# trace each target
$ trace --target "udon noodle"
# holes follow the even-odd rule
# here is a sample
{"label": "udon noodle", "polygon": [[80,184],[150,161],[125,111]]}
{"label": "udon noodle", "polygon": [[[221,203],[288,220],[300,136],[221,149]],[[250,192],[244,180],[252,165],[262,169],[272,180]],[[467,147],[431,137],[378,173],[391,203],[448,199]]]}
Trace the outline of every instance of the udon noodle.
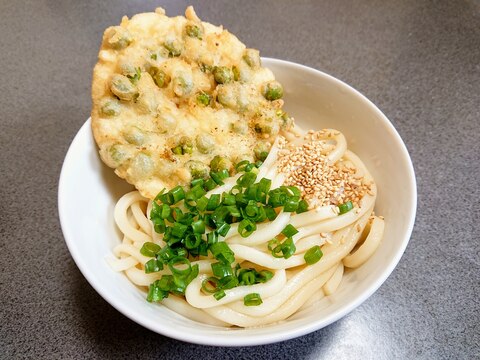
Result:
{"label": "udon noodle", "polygon": [[[355,174],[371,184],[369,191],[362,196],[351,211],[339,215],[338,205],[322,204],[300,214],[280,212],[275,220],[259,224],[250,237],[241,238],[234,223],[227,235],[219,240],[227,243],[235,255],[235,262],[244,267],[270,270],[274,275],[268,282],[251,285],[241,285],[225,291],[225,296],[217,301],[213,296],[202,291],[202,282],[212,275],[211,264],[216,261],[213,257],[198,257],[190,260],[192,265],[199,264],[199,274],[185,289],[185,298],[171,294],[161,302],[164,306],[192,320],[213,325],[248,327],[265,325],[286,319],[299,310],[309,306],[322,297],[333,294],[341,283],[345,268],[355,268],[360,266],[374,253],[382,238],[384,227],[384,220],[373,212],[377,191],[372,177],[363,163],[354,153],[348,150],[343,135],[338,136],[331,142],[326,158],[331,163],[340,166],[346,162],[354,170]],[[162,235],[155,232],[149,217],[153,202],[141,196],[137,190],[124,195],[115,206],[114,214],[115,222],[123,234],[122,242],[113,249],[115,258],[108,258],[110,266],[116,271],[123,271],[132,283],[144,290],[164,274],[172,274],[168,268],[154,273],[145,273],[144,264],[150,259],[139,252],[144,242],[152,242],[165,247]],[[293,237],[296,249],[295,253],[287,259],[273,257],[266,244],[289,223],[299,230]],[[279,151],[281,146],[276,142],[259,170],[257,179],[266,178],[272,180],[272,189],[279,187],[287,181],[279,166]],[[312,265],[307,265],[304,256],[306,251],[316,245],[320,246],[323,255],[321,259]],[[225,184],[210,191],[207,196],[230,191],[239,176],[226,179]],[[250,293],[258,293],[264,302],[257,306],[244,306],[243,298]],[[295,142],[302,141],[295,137],[289,140]]]}

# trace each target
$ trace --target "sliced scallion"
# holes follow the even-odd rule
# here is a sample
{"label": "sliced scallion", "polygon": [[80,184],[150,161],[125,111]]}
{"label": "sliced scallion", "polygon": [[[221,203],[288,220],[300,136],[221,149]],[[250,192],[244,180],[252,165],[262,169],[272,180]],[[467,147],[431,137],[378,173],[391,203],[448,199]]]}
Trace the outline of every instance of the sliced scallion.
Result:
{"label": "sliced scallion", "polygon": [[323,253],[318,245],[316,245],[312,247],[305,253],[304,257],[305,261],[308,265],[316,264],[315,263],[317,262],[322,258],[323,254]]}
{"label": "sliced scallion", "polygon": [[256,293],[250,293],[244,297],[244,305],[247,306],[257,306],[263,303],[260,294]]}
{"label": "sliced scallion", "polygon": [[145,256],[150,257],[154,257],[158,251],[159,252],[161,249],[162,248],[158,245],[152,242],[145,242],[142,246],[140,250],[140,253]]}
{"label": "sliced scallion", "polygon": [[348,212],[353,209],[353,203],[350,201],[347,202],[338,206],[339,210],[339,215],[344,214]]}

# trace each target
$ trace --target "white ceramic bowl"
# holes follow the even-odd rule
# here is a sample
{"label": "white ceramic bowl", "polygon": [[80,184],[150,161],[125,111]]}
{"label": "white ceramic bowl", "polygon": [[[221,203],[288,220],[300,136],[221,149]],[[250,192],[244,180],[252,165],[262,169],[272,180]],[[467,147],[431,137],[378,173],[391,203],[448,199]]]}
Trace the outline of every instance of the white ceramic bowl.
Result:
{"label": "white ceramic bowl", "polygon": [[297,337],[322,328],[344,316],[372,295],[391,273],[402,256],[410,237],[416,212],[416,186],[413,167],[404,143],[390,122],[377,107],[361,94],[346,84],[322,72],[294,63],[272,59],[263,59],[263,64],[272,70],[285,89],[285,108],[303,128],[336,128],[345,134],[350,148],[362,158],[376,180],[379,191],[375,211],[386,218],[386,227],[383,241],[375,254],[361,267],[347,274],[335,294],[322,300],[318,306],[312,307],[284,322],[259,328],[245,329],[230,329],[205,325],[186,319],[163,306],[146,302],[144,293],[130,283],[123,274],[112,271],[104,260],[111,250],[120,240],[120,235],[114,224],[113,209],[117,199],[131,188],[100,161],[91,132],[89,119],[82,127],[71,144],[63,164],[59,185],[58,204],[61,224],[65,239],[72,256],[84,276],[100,295],[119,311],[134,321],[153,331],[176,339],[199,344],[225,346],[242,346],[272,343]]}

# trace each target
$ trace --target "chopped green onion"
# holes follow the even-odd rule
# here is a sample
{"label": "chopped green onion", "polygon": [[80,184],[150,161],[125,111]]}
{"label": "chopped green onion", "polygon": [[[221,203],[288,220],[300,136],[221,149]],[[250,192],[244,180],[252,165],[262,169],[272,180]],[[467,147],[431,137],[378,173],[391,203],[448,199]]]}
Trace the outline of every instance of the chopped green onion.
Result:
{"label": "chopped green onion", "polygon": [[282,247],[281,243],[280,242],[279,244],[271,249],[272,256],[276,258],[283,258]]}
{"label": "chopped green onion", "polygon": [[198,254],[202,256],[208,256],[208,244],[205,242],[201,242],[198,248]]}
{"label": "chopped green onion", "polygon": [[210,176],[217,185],[222,185],[225,183],[222,180],[221,176],[219,176],[219,174],[215,172],[210,172]]}
{"label": "chopped green onion", "polygon": [[218,227],[217,230],[218,234],[224,237],[228,234],[228,230],[229,231],[231,227],[230,224],[226,223],[224,223]]}
{"label": "chopped green onion", "polygon": [[[192,269],[190,261],[187,258],[178,256],[172,259],[168,262],[168,266],[172,273],[177,275],[184,276],[188,275],[191,271]],[[186,265],[186,268],[180,268],[176,266],[179,265]]]}
{"label": "chopped green onion", "polygon": [[162,262],[157,260],[158,259],[151,259],[145,263],[145,273],[147,274],[155,272],[157,272],[163,269],[163,264]]}
{"label": "chopped green onion", "polygon": [[350,201],[347,202],[338,206],[339,210],[339,214],[343,214],[348,212],[353,209],[353,203]]}
{"label": "chopped green onion", "polygon": [[200,244],[202,239],[200,234],[188,234],[185,238],[185,247],[190,250],[197,248]]}
{"label": "chopped green onion", "polygon": [[154,202],[161,201],[161,197],[164,193],[166,190],[164,187],[157,195],[154,200]]}
{"label": "chopped green onion", "polygon": [[219,290],[221,291],[218,291],[213,295],[214,297],[217,301],[221,299],[226,296],[226,294],[224,290]]}
{"label": "chopped green onion", "polygon": [[271,180],[266,178],[262,178],[259,182],[259,189],[264,193],[268,193],[270,189],[272,181]]}
{"label": "chopped green onion", "polygon": [[152,242],[145,242],[142,246],[140,250],[140,253],[145,256],[150,257],[154,257],[158,251],[159,252],[161,249],[162,248],[158,245]]}
{"label": "chopped green onion", "polygon": [[162,277],[158,280],[156,280],[154,284],[160,289],[167,292],[171,290],[173,283],[173,276],[171,275],[162,275]]}
{"label": "chopped green onion", "polygon": [[236,203],[235,196],[231,194],[225,193],[223,193],[223,196],[222,203],[227,206],[231,206],[236,205]]}
{"label": "chopped green onion", "polygon": [[247,295],[244,297],[244,305],[247,306],[257,306],[263,303],[260,294],[256,293],[252,293]]}
{"label": "chopped green onion", "polygon": [[284,206],[284,212],[294,212],[297,210],[300,200],[301,199],[297,196],[293,196],[289,198],[288,199]]}
{"label": "chopped green onion", "polygon": [[248,204],[248,200],[245,195],[246,194],[240,193],[239,193],[235,195],[236,205],[242,207],[240,206],[244,206]]}
{"label": "chopped green onion", "polygon": [[269,206],[265,206],[264,208],[265,212],[267,218],[271,221],[275,220],[277,216],[277,214],[273,208]]}
{"label": "chopped green onion", "polygon": [[206,210],[209,202],[209,200],[207,197],[203,196],[196,201],[196,206],[198,210],[203,212],[204,211]]}
{"label": "chopped green onion", "polygon": [[208,233],[207,234],[207,243],[210,245],[214,244],[218,242],[218,233],[216,231],[212,231]]}
{"label": "chopped green onion", "polygon": [[323,254],[323,253],[318,245],[315,245],[306,252],[304,256],[305,262],[309,265],[315,264],[317,262],[322,258]]}
{"label": "chopped green onion", "polygon": [[200,198],[204,195],[206,194],[206,193],[202,186],[198,185],[197,185],[190,189],[185,196],[186,199],[192,200],[196,200]]}
{"label": "chopped green onion", "polygon": [[147,297],[147,301],[150,302],[158,302],[162,300],[168,296],[168,291],[164,291],[159,288],[156,284],[157,283],[154,283],[149,286],[149,291]]}
{"label": "chopped green onion", "polygon": [[242,188],[241,186],[237,184],[238,185],[233,186],[231,190],[230,189],[230,194],[235,195],[235,196],[242,193]]}
{"label": "chopped green onion", "polygon": [[188,253],[184,248],[177,248],[176,251],[176,255],[182,257],[187,257]]}
{"label": "chopped green onion", "polygon": [[215,210],[220,204],[221,200],[221,195],[219,194],[212,194],[208,201],[208,203],[206,209],[206,210],[211,211]]}
{"label": "chopped green onion", "polygon": [[257,175],[253,173],[249,172],[244,174],[237,179],[237,184],[245,188],[254,183],[256,179]]}
{"label": "chopped green onion", "polygon": [[229,214],[233,217],[237,217],[237,218],[242,216],[241,212],[236,206],[232,205],[230,206],[226,206],[227,210],[228,208]]}
{"label": "chopped green onion", "polygon": [[246,271],[248,272],[244,272],[241,276],[241,282],[246,285],[252,285],[255,283],[256,279],[255,273],[251,271]]}
{"label": "chopped green onion", "polygon": [[203,280],[202,283],[202,287],[200,288],[206,292],[211,294],[216,292],[218,289],[219,280],[215,277],[210,277],[208,278]]}
{"label": "chopped green onion", "polygon": [[163,205],[160,205],[160,212],[159,216],[161,219],[165,219],[169,218],[172,212],[172,211],[169,205],[165,204],[161,204]]}
{"label": "chopped green onion", "polygon": [[171,192],[167,192],[167,193],[160,194],[157,196],[162,203],[170,205],[173,205],[174,200],[173,196]]}
{"label": "chopped green onion", "polygon": [[222,278],[228,276],[232,276],[233,274],[233,270],[230,265],[221,262],[217,262],[211,264],[212,271],[215,277]]}
{"label": "chopped green onion", "polygon": [[172,248],[168,246],[164,246],[157,255],[157,258],[161,258],[163,260],[167,262],[168,261],[178,255],[173,251],[173,249]]}
{"label": "chopped green onion", "polygon": [[257,165],[250,163],[244,167],[244,172],[251,172],[251,171],[257,167],[255,166]]}
{"label": "chopped green onion", "polygon": [[205,233],[205,222],[202,220],[196,220],[198,221],[194,221],[191,225],[192,229],[195,234],[201,234]]}
{"label": "chopped green onion", "polygon": [[294,186],[287,186],[289,187],[282,186],[281,189],[286,192],[291,196],[301,197],[301,190]]}
{"label": "chopped green onion", "polygon": [[274,238],[268,242],[268,250],[271,251],[279,245],[280,245],[280,243],[279,239],[275,237],[276,238]]}
{"label": "chopped green onion", "polygon": [[204,185],[205,180],[202,178],[197,178],[199,179],[195,179],[191,181],[191,187],[195,187],[195,186],[199,185],[203,187]]}
{"label": "chopped green onion", "polygon": [[225,264],[230,264],[234,262],[235,260],[234,254],[233,252],[227,244],[228,243],[222,242],[216,242],[218,243],[211,244],[209,248],[213,256],[218,260]]}
{"label": "chopped green onion", "polygon": [[215,181],[213,179],[209,178],[209,179],[205,181],[204,187],[208,192],[218,186],[217,185]]}
{"label": "chopped green onion", "polygon": [[154,229],[156,233],[162,234],[165,232],[166,228],[166,227],[165,223],[163,219],[152,219],[154,225]]}
{"label": "chopped green onion", "polygon": [[266,282],[272,278],[273,277],[273,273],[271,271],[265,270],[261,270],[258,275],[257,278],[258,282],[262,283]]}
{"label": "chopped green onion", "polygon": [[251,221],[252,220],[246,219],[242,219],[244,220],[241,220],[238,226],[238,231],[241,236],[241,237],[245,238],[251,235],[256,229],[256,224]]}
{"label": "chopped green onion", "polygon": [[287,259],[292,256],[295,252],[296,251],[296,247],[294,243],[292,238],[290,237],[283,242],[281,246],[281,250],[285,259]]}
{"label": "chopped green onion", "polygon": [[[296,251],[296,247],[291,237],[288,237],[283,243],[279,243],[277,238],[275,238],[268,243],[268,247],[274,257],[279,258],[283,258],[287,259],[292,256],[295,252]],[[279,244],[277,245],[275,247],[275,244]]]}
{"label": "chopped green onion", "polygon": [[284,206],[287,200],[287,196],[282,190],[278,188],[279,189],[270,190],[268,194],[268,205],[272,206],[274,208],[282,206]]}
{"label": "chopped green onion", "polygon": [[185,193],[182,186],[176,186],[176,187],[169,191],[172,194],[173,198],[173,204],[175,204],[185,198]]}
{"label": "chopped green onion", "polygon": [[237,286],[238,286],[239,282],[237,277],[234,275],[230,275],[224,277],[219,280],[219,285],[221,289],[231,289]]}
{"label": "chopped green onion", "polygon": [[229,212],[227,208],[222,206],[217,208],[214,211],[211,216],[212,221],[217,225],[215,226],[219,226],[224,223],[225,223],[225,219],[229,214]]}
{"label": "chopped green onion", "polygon": [[251,163],[247,160],[242,160],[244,161],[240,161],[239,163],[235,165],[235,170],[236,168],[237,172],[239,172],[246,171],[244,170],[246,166],[250,164]]}
{"label": "chopped green onion", "polygon": [[172,236],[176,237],[177,238],[182,238],[188,228],[187,226],[178,222],[175,222],[173,225],[172,232]]}
{"label": "chopped green onion", "polygon": [[301,200],[298,205],[296,212],[298,214],[308,211],[309,206],[307,202],[305,200]]}
{"label": "chopped green onion", "polygon": [[185,279],[185,290],[187,285],[189,285],[191,281],[197,277],[199,273],[199,266],[200,265],[196,264],[195,265],[191,267],[191,271],[190,272]]}
{"label": "chopped green onion", "polygon": [[293,225],[289,224],[280,232],[283,234],[287,237],[291,237],[298,233],[299,232]]}

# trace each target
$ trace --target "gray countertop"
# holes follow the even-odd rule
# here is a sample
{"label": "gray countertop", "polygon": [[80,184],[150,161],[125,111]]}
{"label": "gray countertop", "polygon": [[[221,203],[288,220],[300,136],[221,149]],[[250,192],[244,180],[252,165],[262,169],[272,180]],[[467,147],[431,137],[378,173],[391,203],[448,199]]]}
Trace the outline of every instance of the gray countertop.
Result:
{"label": "gray countertop", "polygon": [[371,99],[391,120],[403,138],[412,157],[418,181],[418,215],[410,243],[396,270],[376,293],[352,313],[328,327],[300,338],[272,345],[247,348],[215,348],[187,344],[150,332],[123,316],[101,298],[83,277],[70,256],[62,236],[57,211],[57,187],[62,161],[75,134],[89,116],[91,75],[104,28],[119,22],[122,16],[152,10],[161,4],[170,15],[182,14],[189,1],[104,1],[93,2],[40,0],[36,1],[1,1],[0,6],[0,146],[0,317],[0,358],[153,358],[254,359],[263,358],[314,359],[480,359],[480,262],[479,258],[480,136],[480,3],[476,1],[298,1],[192,1],[202,19],[217,24],[222,24],[250,47],[261,49],[263,56],[281,58],[314,67],[347,82]]}

